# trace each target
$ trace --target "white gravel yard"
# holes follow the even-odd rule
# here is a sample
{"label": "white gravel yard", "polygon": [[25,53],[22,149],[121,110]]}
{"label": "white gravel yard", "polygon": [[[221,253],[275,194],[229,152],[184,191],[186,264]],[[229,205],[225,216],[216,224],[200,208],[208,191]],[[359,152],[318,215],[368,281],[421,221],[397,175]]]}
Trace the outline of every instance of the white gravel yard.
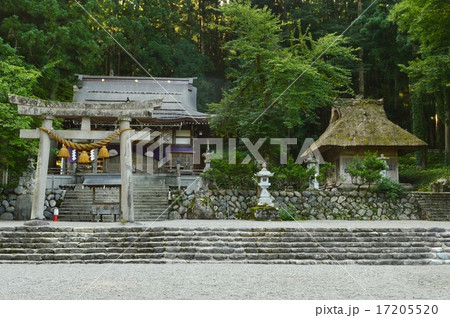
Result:
{"label": "white gravel yard", "polygon": [[450,266],[411,266],[315,265],[311,266],[291,265],[210,264],[44,264],[40,265],[24,264],[1,264],[0,269],[0,299],[8,300],[55,299],[118,299],[155,300],[164,299],[173,300],[188,299],[192,300],[209,299],[258,299],[262,300],[275,299],[450,299]]}

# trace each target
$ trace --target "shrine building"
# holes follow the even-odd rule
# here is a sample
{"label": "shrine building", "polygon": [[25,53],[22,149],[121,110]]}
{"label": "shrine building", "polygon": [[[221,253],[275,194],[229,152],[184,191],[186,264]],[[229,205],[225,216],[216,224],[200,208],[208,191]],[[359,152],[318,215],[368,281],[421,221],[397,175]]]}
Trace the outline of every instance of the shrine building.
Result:
{"label": "shrine building", "polygon": [[[203,169],[203,162],[194,162],[194,139],[207,137],[210,133],[208,122],[209,115],[198,111],[196,105],[197,91],[193,83],[196,78],[160,78],[101,76],[78,75],[79,82],[74,86],[73,103],[45,101],[14,95],[9,96],[10,102],[18,106],[18,115],[41,117],[42,126],[35,130],[20,130],[20,138],[35,138],[40,140],[32,207],[31,219],[43,219],[43,208],[46,189],[79,184],[94,189],[94,204],[96,187],[118,187],[120,192],[118,206],[114,207],[114,211],[119,211],[123,221],[134,221],[133,175],[144,175],[146,184],[158,183],[164,186],[179,186],[184,182],[189,185]],[[63,129],[54,129],[53,124],[56,118],[62,119]],[[56,157],[50,149],[60,149]]]}

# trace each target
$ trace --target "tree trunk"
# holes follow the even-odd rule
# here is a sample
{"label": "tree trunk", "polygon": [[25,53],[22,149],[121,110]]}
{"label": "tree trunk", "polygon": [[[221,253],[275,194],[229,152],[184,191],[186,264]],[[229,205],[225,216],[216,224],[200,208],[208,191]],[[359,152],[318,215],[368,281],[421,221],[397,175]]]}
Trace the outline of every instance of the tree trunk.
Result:
{"label": "tree trunk", "polygon": [[447,108],[446,112],[445,125],[445,165],[447,166],[449,165],[450,157],[449,159],[450,153],[450,109],[448,109],[448,105],[447,104],[445,105]]}
{"label": "tree trunk", "polygon": [[[425,98],[416,92],[412,92],[411,96],[412,116],[412,124],[413,134],[427,143],[428,137],[427,120],[425,114]],[[416,160],[416,164],[419,169],[423,169],[426,168],[426,156],[427,150],[426,149],[415,152]]]}
{"label": "tree trunk", "polygon": [[206,10],[204,0],[199,0],[199,4],[198,2],[199,8],[199,13],[198,18],[199,16],[200,32],[199,36],[200,38],[200,52],[203,54],[205,54],[205,30],[204,21],[206,13]]}
{"label": "tree trunk", "polygon": [[[359,65],[359,73],[358,77],[359,89],[359,93],[363,99],[365,97],[364,90],[364,67],[363,56],[364,54],[362,46],[359,50],[358,54],[359,60],[360,58]],[[358,16],[362,14],[362,0],[358,0],[357,11]]]}

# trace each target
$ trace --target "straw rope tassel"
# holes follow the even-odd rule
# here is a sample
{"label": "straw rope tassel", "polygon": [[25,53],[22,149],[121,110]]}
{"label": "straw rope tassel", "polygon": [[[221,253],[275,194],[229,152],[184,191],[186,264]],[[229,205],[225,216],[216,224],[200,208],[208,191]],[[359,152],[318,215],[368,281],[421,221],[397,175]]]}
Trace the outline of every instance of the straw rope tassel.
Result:
{"label": "straw rope tassel", "polygon": [[51,136],[60,143],[78,151],[89,151],[93,149],[99,148],[106,145],[118,136],[123,132],[129,130],[132,128],[128,128],[116,130],[116,132],[110,136],[104,139],[97,142],[85,144],[75,143],[59,136],[52,130],[42,127],[38,128]]}

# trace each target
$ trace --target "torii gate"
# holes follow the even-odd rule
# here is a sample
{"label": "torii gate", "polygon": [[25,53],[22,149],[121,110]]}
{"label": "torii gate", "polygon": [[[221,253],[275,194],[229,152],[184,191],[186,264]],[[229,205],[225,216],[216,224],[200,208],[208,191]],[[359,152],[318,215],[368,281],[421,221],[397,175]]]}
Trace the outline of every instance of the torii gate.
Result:
{"label": "torii gate", "polygon": [[[119,128],[122,132],[120,136],[121,199],[120,197],[122,217],[124,222],[134,222],[133,186],[132,181],[132,154],[130,137],[133,131],[129,128],[132,118],[151,118],[153,110],[161,107],[162,99],[134,102],[105,104],[101,103],[77,103],[46,101],[14,95],[9,95],[9,102],[18,106],[18,115],[24,115],[40,117],[42,121],[42,129],[28,130],[20,130],[20,138],[39,139],[39,149],[36,172],[36,179],[33,196],[31,219],[44,219],[44,206],[50,147],[50,135],[45,131],[52,131],[59,136],[66,139],[91,140],[101,140],[111,136],[112,131],[91,131],[91,118],[99,118],[112,122],[119,121]],[[52,125],[54,118],[73,119],[81,119],[81,130],[61,130],[53,131]]]}

